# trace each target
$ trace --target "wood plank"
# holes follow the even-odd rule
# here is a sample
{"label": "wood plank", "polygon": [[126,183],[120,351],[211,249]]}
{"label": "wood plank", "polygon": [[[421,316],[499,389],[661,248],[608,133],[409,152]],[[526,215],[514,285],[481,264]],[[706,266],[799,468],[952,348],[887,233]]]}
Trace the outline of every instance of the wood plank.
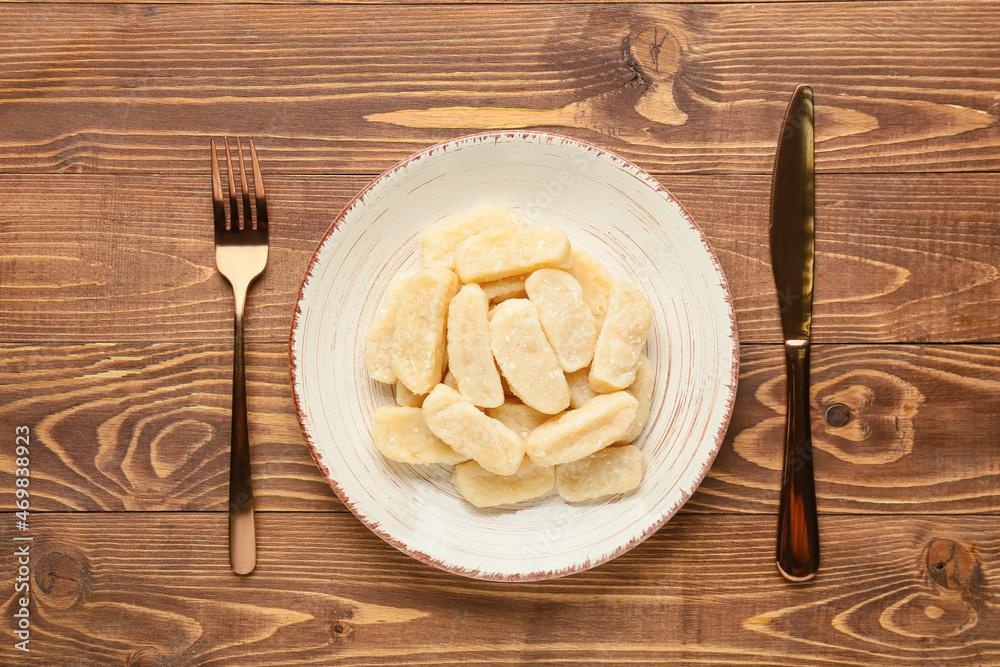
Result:
{"label": "wood plank", "polygon": [[[228,488],[232,383],[232,344],[166,344],[130,346],[99,344],[81,345],[32,345],[3,347],[0,375],[4,382],[0,423],[12,430],[23,423],[31,428],[31,502],[34,509],[115,510],[225,510],[228,506]],[[295,413],[290,389],[287,345],[249,345],[246,352],[249,420],[256,504],[259,510],[343,509],[316,466],[306,446]],[[13,451],[6,447],[0,457],[6,464],[0,477],[9,482],[3,492],[3,507],[13,509]]]}
{"label": "wood plank", "polygon": [[[0,432],[13,434],[15,426],[28,425],[32,431],[32,505],[37,510],[223,510],[227,507],[231,350],[224,344],[87,345],[0,345]],[[824,513],[1000,513],[1000,413],[996,408],[1000,387],[1000,346],[901,346],[821,345],[814,348],[812,381],[813,427],[819,510]],[[784,414],[784,362],[780,346],[743,346],[740,384],[728,436],[708,476],[684,512],[776,513]],[[297,510],[344,511],[310,457],[297,422],[290,393],[285,345],[257,344],[248,347],[250,430],[257,505],[261,511]],[[13,453],[10,447],[0,450],[0,509],[13,509]],[[837,428],[825,422],[825,410],[833,404],[846,405],[851,421]]]}
{"label": "wood plank", "polygon": [[[92,175],[0,176],[0,288],[0,342],[227,342],[233,334],[230,288],[215,270],[208,174],[200,176],[122,176]],[[1000,342],[1000,245],[995,241],[1000,218],[1000,191],[992,174],[891,175],[823,175],[817,183],[817,275],[814,340],[823,342]],[[769,178],[761,176],[662,176],[659,180],[673,192],[703,228],[719,257],[734,296],[741,342],[780,342],[780,324],[767,243]],[[269,269],[250,292],[247,339],[257,342],[286,342],[299,284],[313,250],[336,215],[369,180],[365,177],[271,177],[267,181],[272,230]]]}
{"label": "wood plank", "polygon": [[[816,483],[820,512],[873,513],[935,513],[994,512],[1000,507],[1000,413],[996,408],[1000,389],[1000,348],[993,346],[913,346],[823,345],[812,348],[811,413]],[[740,381],[733,419],[720,454],[692,502],[701,509],[716,511],[777,511],[776,486],[780,478],[785,408],[785,375],[783,350],[770,346],[742,347]],[[838,427],[826,419],[827,410],[837,404],[849,410],[849,422]]]}
{"label": "wood plank", "polygon": [[535,128],[561,132],[603,145],[656,172],[770,173],[779,126],[792,88],[806,81],[814,86],[818,108],[818,168],[827,172],[1000,170],[1000,124],[995,113],[1000,67],[995,50],[1000,1],[952,0],[944,2],[636,5],[500,6],[417,7],[241,5],[239,30],[234,30],[232,5],[9,4],[0,21],[5,40],[0,48],[0,102],[7,137],[0,144],[0,170],[8,172],[203,172],[206,137],[237,133],[259,137],[272,170],[287,173],[377,173],[419,148],[482,129]]}
{"label": "wood plank", "polygon": [[[266,4],[299,5],[308,5],[341,4],[356,5],[360,4],[392,6],[399,5],[435,5],[439,4],[458,5],[509,4],[542,4],[556,6],[578,4],[634,4],[634,0],[267,0]],[[48,3],[79,4],[101,4],[94,0],[0,0],[0,4],[44,4]],[[198,4],[204,0],[132,0],[127,4]],[[669,0],[665,2],[651,2],[642,4],[699,4],[730,3],[734,0]],[[754,0],[761,3],[788,2],[857,2],[861,0]],[[226,4],[265,4],[258,0],[226,0]],[[863,0],[867,2],[895,2],[899,0]]]}
{"label": "wood plank", "polygon": [[[0,234],[5,252],[0,261],[2,340],[30,342],[57,340],[105,342],[118,340],[222,342],[233,338],[233,299],[231,289],[216,268],[208,171],[201,177],[2,177],[4,196],[0,198]],[[268,268],[250,290],[247,309],[247,341],[287,341],[299,285],[313,251],[334,218],[368,179],[294,179],[274,177],[265,179],[272,223]]]}
{"label": "wood plank", "polygon": [[[1000,246],[996,238],[1000,214],[1000,189],[996,175],[824,175],[817,178],[816,274],[813,340],[821,342],[949,342],[1000,341],[1000,270]],[[719,258],[733,292],[741,342],[781,342],[768,242],[770,178],[754,178],[661,176],[659,181],[676,194],[705,231]]]}
{"label": "wood plank", "polygon": [[[239,578],[228,570],[225,514],[33,515],[31,551],[31,657],[36,664],[109,665],[402,665],[524,664],[649,665],[669,664],[826,666],[831,665],[993,665],[1000,654],[1000,619],[992,588],[1000,574],[1000,544],[993,517],[823,517],[824,567],[815,581],[800,586],[783,581],[773,566],[773,523],[770,517],[679,516],[634,550],[594,570],[554,581],[526,584],[480,582],[441,572],[397,552],[345,514],[260,514],[259,566],[250,577]],[[11,548],[0,551],[0,586],[12,592],[16,568]],[[20,659],[9,636],[0,649],[0,660]]]}

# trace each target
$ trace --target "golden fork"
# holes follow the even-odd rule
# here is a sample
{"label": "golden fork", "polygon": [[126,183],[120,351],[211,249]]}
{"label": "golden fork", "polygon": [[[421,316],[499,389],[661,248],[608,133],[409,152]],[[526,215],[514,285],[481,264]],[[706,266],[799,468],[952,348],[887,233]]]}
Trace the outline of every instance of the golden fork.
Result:
{"label": "golden fork", "polygon": [[235,330],[229,502],[229,526],[230,564],[236,574],[248,574],[255,568],[256,558],[253,494],[248,434],[244,353],[244,309],[248,287],[265,269],[268,252],[268,218],[264,188],[253,140],[249,142],[256,207],[256,225],[254,221],[242,147],[238,137],[237,144],[243,215],[243,223],[241,228],[239,206],[235,189],[233,166],[229,142],[226,137],[225,146],[229,198],[230,220],[228,227],[215,141],[211,140],[212,181],[215,229],[216,261],[218,269],[232,286],[235,303]]}

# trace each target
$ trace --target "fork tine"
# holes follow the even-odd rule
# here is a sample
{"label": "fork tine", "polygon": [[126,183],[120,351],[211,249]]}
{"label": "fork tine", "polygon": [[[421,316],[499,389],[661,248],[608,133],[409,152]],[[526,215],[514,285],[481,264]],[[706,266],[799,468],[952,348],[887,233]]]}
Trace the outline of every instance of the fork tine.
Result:
{"label": "fork tine", "polygon": [[249,140],[253,175],[254,189],[256,202],[257,224],[258,230],[268,232],[268,218],[266,201],[266,197],[258,160],[253,140],[251,137]]}
{"label": "fork tine", "polygon": [[251,203],[246,173],[246,171],[240,138],[236,137],[240,172],[240,180],[244,218],[244,229],[250,230],[253,226],[252,219]]}
{"label": "fork tine", "polygon": [[236,194],[235,193],[235,187],[233,167],[231,157],[231,152],[228,137],[224,138],[225,144],[227,166],[228,182],[228,186],[230,205],[231,230],[235,231],[240,228],[239,221],[239,212]]}
{"label": "fork tine", "polygon": [[214,218],[216,235],[226,231],[226,215],[224,206],[222,188],[215,140],[211,139],[211,168]]}

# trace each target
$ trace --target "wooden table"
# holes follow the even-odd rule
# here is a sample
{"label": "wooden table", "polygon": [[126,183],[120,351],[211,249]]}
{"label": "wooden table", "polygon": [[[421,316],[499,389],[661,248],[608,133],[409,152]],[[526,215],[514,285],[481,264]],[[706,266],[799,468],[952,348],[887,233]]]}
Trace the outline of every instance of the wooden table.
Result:
{"label": "wooden table", "polygon": [[[1000,4],[996,1],[631,4],[416,2],[374,4],[3,3],[0,13],[0,481],[0,663],[48,665],[456,665],[461,664],[1000,665],[1000,154]],[[488,128],[537,128],[567,134],[617,151],[651,172],[689,209],[718,253],[734,294],[742,346],[739,394],[723,449],[700,489],[677,517],[635,550],[592,571],[539,584],[483,583],[425,567],[378,539],[339,503],[311,460],[293,412],[287,361],[290,316],[307,260],[335,215],[374,175],[429,144]],[[814,582],[792,585],[778,576],[773,563],[784,383],[778,316],[767,247],[769,176],[781,117],[792,88],[811,83],[817,100],[817,268],[812,393],[823,566]],[[226,524],[232,334],[230,290],[214,267],[207,147],[210,136],[256,136],[265,168],[273,222],[270,267],[250,295],[248,349],[251,436],[258,507],[259,565],[251,577],[228,570]],[[15,436],[22,425],[30,432],[30,514],[23,530],[15,513]],[[16,649],[18,549],[29,545],[30,654]],[[846,405],[850,421],[835,427],[825,416],[829,405]]]}

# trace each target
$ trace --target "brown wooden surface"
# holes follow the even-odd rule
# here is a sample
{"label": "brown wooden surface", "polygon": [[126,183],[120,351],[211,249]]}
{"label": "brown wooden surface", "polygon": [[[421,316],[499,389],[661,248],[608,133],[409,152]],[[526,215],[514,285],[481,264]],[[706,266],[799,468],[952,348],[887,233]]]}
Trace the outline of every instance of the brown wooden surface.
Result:
{"label": "brown wooden surface", "polygon": [[[1000,2],[483,2],[190,3],[3,2],[0,13],[0,436],[0,664],[60,666],[317,665],[1000,665],[1000,190]],[[387,546],[349,514],[317,472],[295,418],[288,378],[288,328],[299,282],[314,247],[341,208],[374,176],[417,149],[477,130],[520,127],[560,132],[615,150],[657,175],[705,231],[730,282],[742,346],[739,390],[726,441],[701,488],[672,521],[638,548],[591,571],[546,583],[481,583],[434,570]],[[823,560],[817,580],[796,586],[781,579],[773,563],[785,375],[767,239],[769,179],[778,127],[792,87],[812,83],[817,100],[817,274],[812,381],[812,413]],[[253,576],[238,578],[228,568],[225,539],[232,339],[230,291],[214,268],[206,140],[226,134],[255,135],[265,170],[273,226],[270,264],[249,300],[248,369],[251,440],[259,514],[259,565]],[[15,538],[31,537],[31,654],[14,650]],[[30,528],[18,530],[14,501],[14,427],[32,430]],[[824,416],[831,404],[847,407],[848,424],[833,427]]]}
{"label": "brown wooden surface", "polygon": [[[37,425],[35,437],[46,446],[33,455],[39,476],[32,481],[35,509],[57,511],[225,511],[227,504],[231,346],[224,344],[159,344],[0,345],[0,423]],[[817,345],[813,353],[812,392],[816,476],[820,511],[863,514],[1000,513],[1000,452],[994,436],[1000,431],[1000,347],[989,345]],[[784,423],[784,362],[780,345],[742,346],[739,390],[729,435],[707,478],[688,505],[695,512],[775,513]],[[248,348],[249,405],[256,499],[262,511],[344,511],[311,459],[295,417],[288,377],[286,345],[258,344]],[[833,427],[825,419],[825,410],[832,404],[847,405],[852,418],[845,426]],[[8,451],[1,456],[0,489],[13,489],[13,455]],[[6,492],[0,510],[13,511],[14,497]]]}
{"label": "brown wooden surface", "polygon": [[[821,578],[795,587],[777,576],[773,561],[773,518],[681,514],[645,543],[611,563],[571,578],[528,584],[477,582],[421,565],[380,540],[347,514],[259,514],[261,532],[272,537],[260,545],[257,570],[241,580],[228,571],[226,545],[217,538],[227,524],[222,513],[156,513],[129,515],[136,527],[121,532],[122,514],[55,515],[38,518],[33,545],[38,597],[45,609],[36,629],[69,664],[136,665],[245,664],[283,666],[293,664],[323,665],[612,664],[761,664],[790,666],[937,664],[978,666],[993,664],[1000,651],[1000,614],[992,584],[1000,574],[996,516],[984,517],[823,517],[820,525],[829,548]],[[0,562],[9,571],[13,560],[5,549]]]}
{"label": "brown wooden surface", "polygon": [[[525,4],[563,5],[582,4],[631,4],[629,0],[268,0],[267,4],[314,5],[330,4],[335,5],[343,4],[352,5],[438,5]],[[0,4],[80,3],[89,4],[94,0],[0,0]],[[642,3],[645,4],[700,4],[729,3],[733,0],[672,0],[668,2]],[[857,0],[760,0],[761,3],[794,2],[852,2]],[[260,0],[231,0],[226,4],[262,4]],[[128,4],[163,4],[163,0],[136,0]],[[204,0],[172,0],[172,4],[201,4]],[[895,2],[899,0],[869,0],[873,2]]]}
{"label": "brown wooden surface", "polygon": [[[231,335],[231,302],[224,279],[215,271],[210,200],[204,195],[210,179],[206,176],[16,175],[2,179],[0,242],[6,251],[0,259],[0,281],[13,298],[0,299],[0,342],[75,341],[227,342]],[[1000,250],[994,234],[1000,222],[1000,177],[992,173],[825,175],[818,180],[817,276],[815,342],[1000,342]],[[767,240],[770,177],[737,175],[692,176],[667,174],[659,177],[708,234],[729,281],[736,306],[741,343],[781,342]],[[296,293],[312,251],[338,213],[370,179],[366,177],[279,176],[268,179],[269,209],[274,220],[270,266],[250,298],[248,340],[286,343]]]}
{"label": "brown wooden surface", "polygon": [[817,164],[822,171],[994,171],[1000,164],[996,36],[1000,2],[969,0],[945,2],[876,2],[677,5],[483,5],[440,7],[308,6],[228,5],[12,4],[4,7],[0,101],[7,137],[0,144],[0,172],[181,172],[203,174],[207,137],[239,133],[260,137],[272,173],[373,173],[429,144],[481,129],[540,127],[597,142],[656,172],[770,173],[775,137],[792,88],[805,80],[814,86],[819,113]]}

